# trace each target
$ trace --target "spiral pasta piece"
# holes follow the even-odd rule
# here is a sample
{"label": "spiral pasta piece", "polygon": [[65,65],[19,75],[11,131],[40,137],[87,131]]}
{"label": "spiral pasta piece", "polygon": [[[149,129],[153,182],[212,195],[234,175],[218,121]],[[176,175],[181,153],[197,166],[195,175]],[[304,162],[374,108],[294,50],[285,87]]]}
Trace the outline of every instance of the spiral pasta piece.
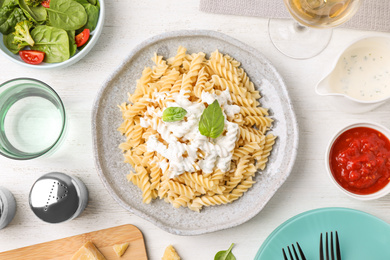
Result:
{"label": "spiral pasta piece", "polygon": [[176,68],[178,70],[179,67],[181,66],[186,55],[186,48],[179,46],[178,50],[176,55],[172,60],[168,59],[168,64],[170,64],[172,68]]}
{"label": "spiral pasta piece", "polygon": [[235,189],[233,189],[229,197],[229,202],[232,202],[236,200],[242,196],[248,189],[252,187],[255,182],[256,181],[253,181],[251,176],[241,182]]}
{"label": "spiral pasta piece", "polygon": [[208,178],[207,178],[200,174],[196,173],[184,173],[182,178],[186,178],[202,187],[206,190],[213,190],[215,183],[211,180]]}
{"label": "spiral pasta piece", "polygon": [[181,194],[185,196],[190,197],[194,196],[194,191],[189,187],[183,184],[169,180],[167,183],[169,190],[171,190],[178,194]]}
{"label": "spiral pasta piece", "polygon": [[204,206],[218,205],[225,204],[229,203],[230,201],[228,197],[224,195],[216,195],[212,196],[204,195],[205,196],[198,197],[192,201],[191,208],[197,209],[198,211]]}
{"label": "spiral pasta piece", "polygon": [[273,146],[275,142],[276,137],[274,135],[270,134],[266,136],[264,148],[263,152],[261,156],[261,157],[257,163],[257,165],[258,169],[263,170],[264,170],[268,161],[268,158],[271,152]]}
{"label": "spiral pasta piece", "polygon": [[148,172],[144,167],[140,166],[137,165],[135,168],[137,172],[137,176],[139,177],[139,186],[142,191],[143,202],[147,204],[149,204],[151,201],[152,200],[151,187],[149,180],[150,179],[149,176]]}
{"label": "spiral pasta piece", "polygon": [[219,63],[220,63],[222,67],[226,68],[226,70],[231,72],[233,75],[237,75],[238,77],[238,72],[237,67],[240,65],[236,63],[233,66],[234,59],[226,55],[224,55],[217,50],[211,54],[210,60],[214,60]]}
{"label": "spiral pasta piece", "polygon": [[134,93],[134,94],[129,97],[130,102],[134,103],[136,101],[141,97],[144,95],[144,90],[146,85],[152,81],[152,76],[151,78],[152,73],[152,69],[149,67],[147,67],[143,70],[141,78],[137,81],[137,87]]}
{"label": "spiral pasta piece", "polygon": [[271,127],[273,121],[272,119],[268,117],[258,116],[246,116],[244,119],[245,126],[246,125],[252,126],[254,125],[257,127]]}
{"label": "spiral pasta piece", "polygon": [[268,116],[268,110],[264,108],[260,107],[251,107],[241,106],[240,109],[241,109],[241,113],[245,116]]}
{"label": "spiral pasta piece", "polygon": [[239,83],[238,75],[231,71],[227,68],[223,66],[215,60],[209,60],[208,65],[215,74],[236,84],[240,84]]}
{"label": "spiral pasta piece", "polygon": [[229,89],[233,94],[238,95],[245,96],[246,94],[246,89],[240,87],[236,84],[224,78],[217,75],[213,75],[212,78],[214,85],[220,87],[222,91],[223,90]]}
{"label": "spiral pasta piece", "polygon": [[240,127],[240,132],[241,138],[248,142],[260,142],[260,136],[257,135],[253,133],[245,128],[241,126]]}
{"label": "spiral pasta piece", "polygon": [[167,75],[163,76],[161,80],[163,81],[162,86],[160,90],[160,92],[170,92],[170,91],[172,87],[179,78],[180,74],[180,72],[175,69],[172,69]]}
{"label": "spiral pasta piece", "polygon": [[241,158],[240,159],[236,169],[233,176],[231,176],[227,182],[225,192],[229,192],[235,188],[241,181],[244,175],[245,170],[247,167],[249,160],[249,155],[248,155]]}
{"label": "spiral pasta piece", "polygon": [[234,153],[232,159],[234,160],[238,160],[243,157],[248,155],[252,155],[253,153],[261,148],[258,142],[250,142],[246,144],[245,145],[234,150]]}
{"label": "spiral pasta piece", "polygon": [[173,207],[177,208],[182,207],[187,207],[188,203],[192,202],[191,201],[191,198],[186,196],[180,195],[179,197],[175,198],[171,201],[169,202],[172,203]]}

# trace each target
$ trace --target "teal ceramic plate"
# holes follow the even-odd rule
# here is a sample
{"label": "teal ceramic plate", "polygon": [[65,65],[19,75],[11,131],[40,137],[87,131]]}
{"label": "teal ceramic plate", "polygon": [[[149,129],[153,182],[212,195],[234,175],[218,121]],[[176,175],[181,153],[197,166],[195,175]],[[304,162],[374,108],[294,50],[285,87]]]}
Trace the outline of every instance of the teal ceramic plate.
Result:
{"label": "teal ceramic plate", "polygon": [[274,230],[261,246],[254,260],[283,260],[282,248],[298,241],[302,248],[308,260],[315,259],[319,259],[319,238],[321,232],[333,231],[337,230],[339,235],[342,258],[344,260],[386,260],[390,259],[390,225],[380,219],[362,211],[344,208],[323,208],[305,212],[293,217],[282,224]]}

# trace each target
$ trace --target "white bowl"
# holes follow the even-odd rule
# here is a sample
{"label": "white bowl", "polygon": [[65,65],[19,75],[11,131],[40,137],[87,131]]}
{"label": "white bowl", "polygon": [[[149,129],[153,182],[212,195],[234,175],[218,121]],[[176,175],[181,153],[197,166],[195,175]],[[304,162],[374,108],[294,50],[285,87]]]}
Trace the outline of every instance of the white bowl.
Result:
{"label": "white bowl", "polygon": [[342,93],[336,92],[331,88],[333,84],[332,79],[333,73],[337,76],[340,72],[336,70],[342,57],[355,50],[369,51],[383,49],[390,49],[390,37],[386,36],[370,36],[358,39],[348,45],[339,55],[332,66],[332,68],[326,76],[317,83],[315,90],[318,95],[324,96],[331,106],[338,110],[349,113],[362,113],[370,111],[380,106],[390,99],[390,95],[383,95],[383,98],[372,100],[360,100]]}
{"label": "white bowl", "polygon": [[385,136],[390,140],[390,130],[384,126],[376,123],[370,122],[363,122],[359,123],[355,123],[342,128],[332,137],[327,147],[325,155],[325,166],[329,177],[332,183],[345,194],[353,198],[360,200],[372,200],[380,198],[390,193],[390,183],[388,184],[380,190],[374,193],[362,195],[353,193],[347,190],[340,185],[335,179],[330,168],[330,164],[329,157],[331,149],[335,141],[341,134],[350,129],[358,127],[365,127],[377,130]]}
{"label": "white bowl", "polygon": [[0,33],[0,53],[8,59],[16,63],[26,67],[37,69],[46,69],[63,68],[71,65],[77,62],[83,58],[93,47],[96,43],[102,31],[105,17],[105,9],[104,0],[99,0],[100,5],[100,9],[98,22],[96,27],[91,33],[90,39],[86,46],[81,50],[79,51],[69,59],[65,61],[57,63],[48,63],[42,62],[41,64],[35,65],[30,64],[26,63],[20,58],[19,54],[14,54],[10,51],[6,47],[3,42],[3,34]]}

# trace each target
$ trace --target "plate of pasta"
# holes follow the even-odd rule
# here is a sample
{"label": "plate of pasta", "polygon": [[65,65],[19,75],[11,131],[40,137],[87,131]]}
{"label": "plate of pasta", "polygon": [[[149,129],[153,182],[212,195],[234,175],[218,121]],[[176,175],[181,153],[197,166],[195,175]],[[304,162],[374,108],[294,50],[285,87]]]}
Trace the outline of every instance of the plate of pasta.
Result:
{"label": "plate of pasta", "polygon": [[298,128],[291,102],[282,78],[266,58],[256,50],[226,35],[211,31],[178,31],[156,36],[138,45],[105,83],[96,98],[92,118],[92,125],[95,160],[99,175],[110,194],[126,209],[171,233],[182,235],[196,235],[228,228],[241,224],[258,214],[289,175],[295,160],[298,146]]}

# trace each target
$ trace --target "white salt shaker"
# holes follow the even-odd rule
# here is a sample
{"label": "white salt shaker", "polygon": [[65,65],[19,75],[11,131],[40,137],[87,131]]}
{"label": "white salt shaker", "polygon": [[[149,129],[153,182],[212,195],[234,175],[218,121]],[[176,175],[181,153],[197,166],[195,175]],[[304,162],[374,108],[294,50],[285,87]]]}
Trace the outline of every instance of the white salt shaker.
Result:
{"label": "white salt shaker", "polygon": [[15,215],[16,209],[16,202],[14,197],[11,192],[7,189],[3,187],[0,186],[0,230],[4,228],[11,222]]}

